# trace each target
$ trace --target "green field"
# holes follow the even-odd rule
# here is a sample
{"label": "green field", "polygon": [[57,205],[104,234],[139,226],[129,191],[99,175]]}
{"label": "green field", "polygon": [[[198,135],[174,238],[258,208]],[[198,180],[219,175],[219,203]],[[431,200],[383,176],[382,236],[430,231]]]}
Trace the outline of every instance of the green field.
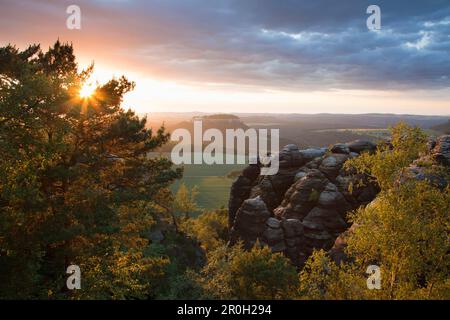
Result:
{"label": "green field", "polygon": [[389,137],[390,133],[389,129],[385,128],[370,128],[372,129],[364,128],[356,128],[350,129],[327,129],[315,130],[315,132],[341,132],[346,133],[344,132],[360,135],[364,135],[373,137],[381,139]]}
{"label": "green field", "polygon": [[234,179],[227,178],[227,174],[231,171],[244,169],[245,165],[209,165],[204,164],[200,165],[185,165],[183,178],[172,186],[175,193],[181,183],[185,183],[186,186],[190,188],[197,186],[199,193],[197,197],[197,202],[200,207],[204,209],[211,209],[218,208],[222,206],[227,206],[231,185]]}
{"label": "green field", "polygon": [[[226,177],[232,171],[241,170],[247,166],[244,164],[234,164],[230,165],[224,164],[216,164],[212,165],[202,164],[197,165],[193,164],[183,165],[184,169],[183,178],[173,184],[172,189],[173,193],[177,191],[181,183],[183,183],[190,188],[197,186],[199,193],[197,197],[197,204],[203,209],[214,209],[223,206],[227,207],[231,185],[233,183],[234,179]],[[149,154],[150,157],[161,156],[170,157],[170,154],[166,153],[159,153],[155,152]]]}
{"label": "green field", "polygon": [[173,187],[173,191],[176,192],[181,182],[185,183],[190,189],[194,186],[198,186],[199,193],[196,199],[198,205],[203,209],[210,209],[219,208],[222,206],[227,206],[230,188],[233,181],[230,179],[222,177],[187,177],[183,178],[180,182],[175,183]]}
{"label": "green field", "polygon": [[214,209],[223,206],[227,207],[229,198],[231,185],[234,180],[227,177],[228,173],[234,170],[242,170],[246,165],[208,165],[204,164],[196,165],[190,164],[192,165],[185,165],[183,179],[175,183],[172,190],[175,192],[179,188],[180,183],[184,183],[187,187],[191,188],[197,185],[199,193],[197,197],[197,204],[203,209]]}

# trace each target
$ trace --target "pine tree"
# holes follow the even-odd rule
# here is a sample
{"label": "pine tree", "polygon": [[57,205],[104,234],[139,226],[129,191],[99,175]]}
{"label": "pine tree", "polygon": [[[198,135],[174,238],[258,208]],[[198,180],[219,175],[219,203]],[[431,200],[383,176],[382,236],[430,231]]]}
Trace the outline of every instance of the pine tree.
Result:
{"label": "pine tree", "polygon": [[[166,259],[144,256],[148,241],[143,235],[148,228],[164,214],[172,199],[168,186],[181,175],[181,170],[174,170],[171,162],[163,158],[148,158],[148,152],[163,145],[169,138],[163,127],[155,133],[145,127],[146,119],[141,119],[132,112],[123,110],[121,104],[124,95],[134,88],[134,83],[122,77],[98,86],[90,98],[79,97],[80,88],[93,72],[93,65],[79,73],[72,45],[57,42],[45,53],[36,44],[23,51],[9,45],[0,49],[0,175],[0,298],[126,298],[147,297],[151,280],[161,275]],[[71,264],[80,265],[82,273],[82,290],[70,291],[65,290],[66,267]]]}

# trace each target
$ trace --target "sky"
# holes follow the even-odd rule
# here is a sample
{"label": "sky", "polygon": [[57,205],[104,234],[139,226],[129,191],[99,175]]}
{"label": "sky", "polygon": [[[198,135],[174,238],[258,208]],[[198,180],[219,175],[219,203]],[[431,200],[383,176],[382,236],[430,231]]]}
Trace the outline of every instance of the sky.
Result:
{"label": "sky", "polygon": [[[10,43],[23,48],[32,43],[40,43],[44,50],[57,40],[72,42],[81,68],[95,62],[95,71],[92,81],[105,82],[113,76],[124,75],[136,82],[136,89],[125,97],[124,105],[141,113],[162,112],[212,112],[333,113],[381,113],[450,115],[450,0],[407,1],[351,0],[346,1],[302,0],[108,0],[71,1],[61,0],[0,0],[0,47]],[[74,4],[81,8],[81,30],[71,30],[66,27],[67,7]],[[381,29],[375,31],[367,29],[366,20],[371,15],[365,12],[370,4],[379,5],[381,12]]]}

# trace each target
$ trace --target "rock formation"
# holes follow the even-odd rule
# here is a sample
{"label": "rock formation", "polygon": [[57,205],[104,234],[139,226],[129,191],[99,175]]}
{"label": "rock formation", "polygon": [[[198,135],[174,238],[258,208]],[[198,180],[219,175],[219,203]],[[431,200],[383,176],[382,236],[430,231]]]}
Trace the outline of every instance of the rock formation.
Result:
{"label": "rock formation", "polygon": [[242,240],[246,248],[250,248],[258,241],[264,245],[268,245],[275,252],[283,252],[296,265],[301,267],[314,248],[331,249],[337,237],[349,227],[346,217],[347,212],[373,200],[378,191],[376,186],[368,181],[365,176],[346,170],[343,166],[346,160],[357,156],[362,152],[373,152],[376,148],[375,144],[365,141],[356,141],[346,144],[337,144],[329,148],[315,148],[300,150],[293,144],[285,146],[279,155],[280,165],[279,173],[272,176],[260,176],[258,166],[249,166],[234,183],[231,189],[229,204],[230,245]]}
{"label": "rock formation", "polygon": [[[435,186],[441,189],[445,189],[450,183],[450,135],[445,135],[433,140],[429,140],[427,153],[423,155],[416,160],[400,174],[397,181],[397,185],[403,184],[412,179],[426,182]],[[344,250],[347,245],[347,241],[348,235],[352,233],[358,226],[354,224],[347,230],[340,235],[339,235],[329,253],[331,259],[338,264],[343,261],[347,261],[348,259]],[[440,170],[435,167],[439,164],[447,173],[439,172]],[[374,205],[377,199],[376,199],[367,205]]]}
{"label": "rock formation", "polygon": [[441,173],[435,168],[439,165],[445,168],[450,168],[450,135],[444,135],[435,140],[431,140],[428,144],[429,149],[427,153],[416,160],[408,167],[404,170],[398,179],[398,184],[403,183],[409,179],[413,179],[425,181],[439,188],[444,189],[450,182],[448,172],[448,170],[446,175]]}

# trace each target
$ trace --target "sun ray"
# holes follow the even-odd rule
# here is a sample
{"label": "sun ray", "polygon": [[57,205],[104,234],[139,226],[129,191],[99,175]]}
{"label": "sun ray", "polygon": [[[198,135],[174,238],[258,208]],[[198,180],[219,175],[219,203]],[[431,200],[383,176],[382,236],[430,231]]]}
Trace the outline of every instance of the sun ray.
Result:
{"label": "sun ray", "polygon": [[81,88],[79,93],[80,97],[85,99],[91,97],[96,89],[96,88],[93,84],[89,83],[84,83],[82,87]]}

